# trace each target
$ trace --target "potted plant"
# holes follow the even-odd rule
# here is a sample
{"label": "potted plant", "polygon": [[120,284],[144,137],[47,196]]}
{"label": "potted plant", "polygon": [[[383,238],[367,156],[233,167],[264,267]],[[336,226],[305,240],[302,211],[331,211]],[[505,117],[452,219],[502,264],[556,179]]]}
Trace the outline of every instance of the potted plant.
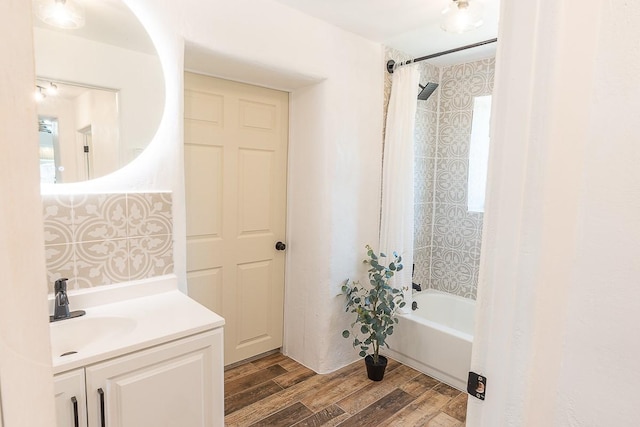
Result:
{"label": "potted plant", "polygon": [[387,363],[387,359],[378,353],[382,345],[387,347],[386,338],[393,333],[394,325],[398,323],[397,310],[405,305],[403,294],[401,290],[392,287],[388,284],[395,272],[402,270],[401,258],[397,253],[393,252],[393,259],[387,266],[384,262],[385,253],[376,254],[369,245],[366,246],[368,259],[364,259],[364,263],[369,264],[368,274],[369,286],[362,285],[357,281],[350,282],[348,278],[342,287],[342,292],[346,298],[346,312],[355,313],[356,319],[351,325],[352,332],[345,330],[341,333],[345,339],[353,337],[353,348],[360,347],[359,355],[365,358],[368,376],[371,380],[378,381],[382,380]]}

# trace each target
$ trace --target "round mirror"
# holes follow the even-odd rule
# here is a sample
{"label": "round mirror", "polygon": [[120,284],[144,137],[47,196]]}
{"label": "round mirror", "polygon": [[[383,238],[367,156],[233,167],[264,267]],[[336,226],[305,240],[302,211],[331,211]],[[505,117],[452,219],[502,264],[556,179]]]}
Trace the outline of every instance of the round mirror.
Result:
{"label": "round mirror", "polygon": [[[126,165],[145,149],[156,133],[164,108],[164,80],[160,61],[152,41],[141,24],[125,4],[119,0],[35,0],[34,5],[34,38],[36,81],[34,89],[38,105],[38,120],[40,147],[41,183],[66,183],[82,181],[106,175]],[[60,18],[66,7],[72,8],[71,21]]]}

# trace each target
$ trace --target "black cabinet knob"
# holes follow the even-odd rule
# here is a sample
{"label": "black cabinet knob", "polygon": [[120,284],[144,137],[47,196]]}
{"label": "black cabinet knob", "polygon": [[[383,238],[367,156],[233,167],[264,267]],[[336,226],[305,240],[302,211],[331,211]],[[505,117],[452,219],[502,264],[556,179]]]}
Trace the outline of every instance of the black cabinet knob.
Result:
{"label": "black cabinet knob", "polygon": [[283,242],[279,241],[278,241],[275,246],[275,249],[279,251],[284,251],[286,249],[286,245]]}

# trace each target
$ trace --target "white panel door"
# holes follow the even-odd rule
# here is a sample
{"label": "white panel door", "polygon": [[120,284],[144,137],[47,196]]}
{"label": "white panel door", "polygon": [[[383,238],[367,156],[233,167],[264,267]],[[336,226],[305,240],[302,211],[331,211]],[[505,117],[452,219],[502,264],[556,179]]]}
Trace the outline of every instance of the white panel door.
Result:
{"label": "white panel door", "polygon": [[288,93],[190,73],[185,73],[185,175],[187,214],[187,271],[189,295],[225,318],[225,365],[230,364],[282,346],[284,278],[284,253],[276,248],[276,243],[285,239],[287,147],[288,139]]}

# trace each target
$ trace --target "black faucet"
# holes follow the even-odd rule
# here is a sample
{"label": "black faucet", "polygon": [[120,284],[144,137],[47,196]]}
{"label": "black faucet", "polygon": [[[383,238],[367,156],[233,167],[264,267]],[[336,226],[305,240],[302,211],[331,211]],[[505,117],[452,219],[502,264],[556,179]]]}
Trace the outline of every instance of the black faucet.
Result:
{"label": "black faucet", "polygon": [[53,320],[65,319],[70,317],[68,297],[67,296],[67,283],[68,278],[62,278],[55,281],[54,290],[55,294],[54,305],[54,311]]}
{"label": "black faucet", "polygon": [[[421,286],[420,284],[412,283],[412,289],[419,292],[420,290],[421,292]],[[412,278],[414,277],[415,271],[415,262],[412,266]]]}
{"label": "black faucet", "polygon": [[67,283],[68,278],[62,278],[55,281],[54,290],[55,295],[54,302],[54,312],[53,316],[50,316],[50,322],[52,322],[81,316],[87,313],[82,310],[78,310],[71,312],[69,310],[69,302],[67,294]]}

